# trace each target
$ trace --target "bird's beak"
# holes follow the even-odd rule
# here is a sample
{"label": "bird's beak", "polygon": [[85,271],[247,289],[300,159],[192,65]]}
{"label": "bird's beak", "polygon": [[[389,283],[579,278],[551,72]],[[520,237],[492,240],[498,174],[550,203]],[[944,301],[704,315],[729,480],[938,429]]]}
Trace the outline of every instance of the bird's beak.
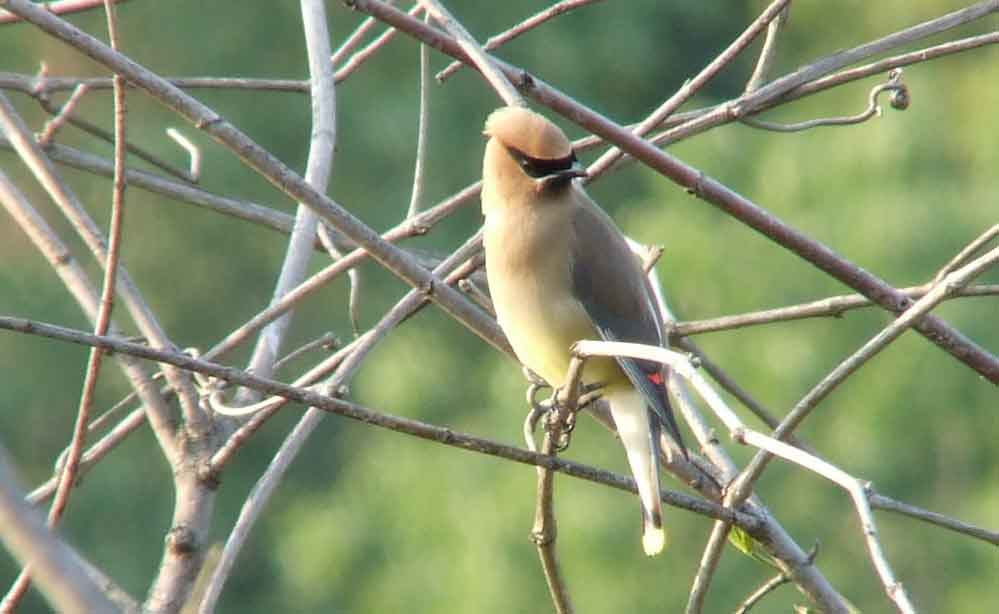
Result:
{"label": "bird's beak", "polygon": [[588,174],[584,166],[577,160],[573,163],[571,167],[557,173],[557,176],[564,178],[586,178]]}
{"label": "bird's beak", "polygon": [[559,186],[566,186],[573,178],[584,178],[589,175],[579,161],[575,161],[570,167],[553,172],[543,177],[540,181],[542,191],[546,190]]}

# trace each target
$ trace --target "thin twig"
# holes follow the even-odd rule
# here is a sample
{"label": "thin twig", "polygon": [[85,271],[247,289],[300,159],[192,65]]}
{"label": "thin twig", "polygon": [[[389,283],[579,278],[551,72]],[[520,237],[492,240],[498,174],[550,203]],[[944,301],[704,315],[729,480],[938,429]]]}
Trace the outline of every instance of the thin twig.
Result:
{"label": "thin twig", "polygon": [[[343,257],[312,276],[286,295],[279,301],[253,317],[247,322],[230,333],[210,350],[205,353],[206,358],[217,358],[237,347],[262,326],[286,310],[320,289],[331,280],[355,266],[370,254],[362,248],[357,248]],[[395,242],[404,238],[425,233],[432,226],[458,208],[468,203],[479,193],[480,183],[477,183],[418,216],[404,221],[383,235],[386,241]]]}
{"label": "thin twig", "polygon": [[947,275],[966,262],[985,245],[991,241],[999,235],[999,224],[996,224],[970,243],[941,268],[934,278],[933,283],[938,283]]}
{"label": "thin twig", "polygon": [[[62,77],[4,72],[0,71],[0,88],[18,91],[36,98],[45,97],[54,92],[73,90],[80,85],[85,85],[92,90],[113,89],[113,79],[109,77]],[[171,77],[166,79],[175,86],[185,89],[222,89],[260,91],[272,91],[304,94],[308,94],[310,90],[308,81],[285,79],[266,79],[227,77]],[[135,87],[131,84],[126,83],[126,87]]]}
{"label": "thin twig", "polygon": [[[762,102],[744,116],[752,116],[762,112],[843,84],[859,80],[874,75],[888,72],[892,69],[932,60],[999,42],[999,31],[961,39],[890,57],[879,61],[816,78],[793,88],[781,95]],[[652,137],[649,141],[662,147],[693,135],[689,132],[676,132],[671,129],[695,120],[722,109],[726,102],[718,105],[676,114],[666,119],[660,127],[668,129]],[[594,148],[605,142],[599,135],[590,135],[575,142],[574,147],[579,151]],[[737,117],[729,117],[720,122],[703,128],[700,132],[737,120]],[[630,154],[609,170],[621,168],[624,162],[634,162]]]}
{"label": "thin twig", "polygon": [[[395,28],[390,27],[369,44],[354,54],[336,70],[334,77],[334,81],[338,84],[345,80],[354,72],[358,69],[377,52],[393,39],[398,32]],[[408,11],[409,15],[414,16],[418,15],[423,9],[422,5],[416,4]]]}
{"label": "thin twig", "polygon": [[972,525],[939,513],[930,511],[913,505],[896,500],[869,490],[868,497],[873,508],[893,512],[930,523],[940,527],[944,528],[985,541],[999,547],[999,532]]}
{"label": "thin twig", "polygon": [[[693,78],[689,80],[657,109],[631,131],[637,136],[643,136],[660,124],[708,83],[719,72],[733,61],[763,30],[774,19],[784,10],[790,0],[774,0],[734,41]],[[604,172],[618,160],[623,154],[619,148],[612,147],[587,168],[588,181]]]}
{"label": "thin twig", "polygon": [[366,35],[380,23],[372,17],[366,17],[350,35],[345,38],[343,42],[332,54],[330,58],[330,62],[334,67],[341,63],[346,56],[352,53],[363,40]]}
{"label": "thin twig", "polygon": [[[129,153],[143,160],[176,178],[193,183],[194,181],[185,170],[178,168],[136,144],[127,142],[125,147]],[[64,116],[65,122],[101,140],[113,145],[114,141],[113,133],[87,120],[67,114]],[[36,97],[37,101],[44,110],[54,116],[59,116],[60,110],[54,107],[46,97]]]}
{"label": "thin twig", "polygon": [[786,575],[782,573],[775,576],[766,582],[744,600],[735,611],[734,614],[746,614],[767,595],[786,583],[790,582],[790,578]]}
{"label": "thin twig", "polygon": [[309,342],[308,342],[293,350],[274,363],[274,371],[276,372],[291,362],[300,357],[315,350],[320,349],[328,351],[335,350],[342,347],[342,343],[333,332],[328,332]]}
{"label": "thin twig", "polygon": [[468,295],[489,314],[495,316],[495,309],[491,299],[475,282],[470,279],[465,279],[459,282],[459,288]]}
{"label": "thin twig", "polygon": [[[429,100],[431,84],[430,85],[429,48],[422,42],[419,46],[419,79],[418,83],[419,91],[418,123],[416,154],[414,165],[414,175],[410,201],[406,217],[411,218],[418,214],[422,207],[423,194],[426,180],[426,171],[429,125],[430,121]],[[425,14],[425,20],[429,20],[429,14]]]}
{"label": "thin twig", "polygon": [[[679,336],[686,336],[730,330],[779,322],[788,322],[804,319],[822,317],[840,317],[848,311],[874,306],[871,300],[859,294],[850,294],[831,297],[797,305],[710,319],[676,322],[670,330],[671,334]],[[999,295],[999,284],[980,284],[961,289],[948,296],[945,300],[969,297],[992,296]],[[933,283],[904,288],[898,290],[911,299],[917,299],[925,295],[931,288]]]}
{"label": "thin twig", "polygon": [[746,85],[745,92],[749,93],[757,90],[770,79],[776,57],[778,35],[788,20],[791,6],[789,2],[780,13],[768,24],[766,36],[754,70]]}
{"label": "thin twig", "polygon": [[80,83],[73,91],[70,97],[63,105],[57,114],[45,123],[41,132],[37,138],[38,144],[44,147],[49,145],[57,132],[71,117],[75,111],[76,107],[89,90],[89,87],[84,83]]}
{"label": "thin twig", "polygon": [[698,614],[702,612],[710,584],[721,558],[732,527],[731,523],[716,521],[713,526],[704,550],[688,597],[688,601],[685,610],[685,614]]}
{"label": "thin twig", "polygon": [[190,161],[189,163],[188,178],[191,182],[196,183],[200,180],[201,170],[201,162],[202,158],[200,148],[188,139],[178,130],[174,128],[168,128],[165,133],[188,153]]}
{"label": "thin twig", "polygon": [[469,56],[475,64],[477,68],[504,102],[509,106],[524,106],[525,102],[518,91],[461,23],[437,0],[417,0],[425,9],[450,35],[456,39],[457,43]]}
{"label": "thin twig", "polygon": [[799,99],[847,83],[902,67],[943,57],[953,54],[971,50],[987,45],[999,43],[999,31],[987,33],[955,40],[883,59],[878,61],[811,80],[789,90],[778,99],[768,104],[772,106]]}
{"label": "thin twig", "polygon": [[949,30],[999,11],[999,0],[987,0],[896,32],[865,44],[829,55],[771,82],[757,90],[713,108],[706,113],[668,131],[654,141],[658,143],[671,142],[684,139],[722,124],[738,120],[762,110],[779,100],[783,101],[788,94],[800,86],[828,75],[844,67],[889,50]]}
{"label": "thin twig", "polygon": [[[132,411],[111,430],[99,440],[90,446],[82,456],[80,464],[80,476],[84,475],[87,470],[102,459],[129,435],[145,423],[146,415],[141,407]],[[28,503],[35,505],[43,502],[54,495],[59,479],[60,471],[56,471],[50,479],[33,489],[27,496]]]}
{"label": "thin twig", "polygon": [[[534,29],[552,19],[575,9],[586,6],[602,0],[562,0],[526,19],[505,31],[489,38],[483,47],[484,51],[491,51],[520,36]],[[435,77],[438,82],[442,83],[464,66],[460,61],[454,61],[444,69],[437,73]]]}
{"label": "thin twig", "polygon": [[[81,12],[101,7],[105,0],[55,0],[50,2],[42,4],[45,9],[55,14],[62,14],[62,15]],[[21,21],[20,17],[7,11],[0,9],[0,25]],[[128,0],[111,0],[116,3],[121,3]]]}
{"label": "thin twig", "polygon": [[[557,533],[557,523],[554,511],[554,472],[545,467],[537,467],[537,490],[535,518],[531,533],[531,539],[535,543],[552,600],[557,614],[572,614],[574,610],[568,588],[558,560],[556,545]],[[545,433],[541,453],[554,458],[557,453],[557,443],[560,433],[553,431]]]}
{"label": "thin twig", "polygon": [[[220,213],[255,223],[270,229],[289,234],[293,226],[293,217],[281,211],[253,202],[214,194],[184,181],[178,181],[139,169],[131,168],[126,171],[126,180],[130,186],[165,196],[178,201],[195,205]],[[45,148],[45,152],[53,162],[109,178],[113,176],[113,162],[106,158],[56,143]],[[0,134],[0,148],[13,149],[12,144]]]}

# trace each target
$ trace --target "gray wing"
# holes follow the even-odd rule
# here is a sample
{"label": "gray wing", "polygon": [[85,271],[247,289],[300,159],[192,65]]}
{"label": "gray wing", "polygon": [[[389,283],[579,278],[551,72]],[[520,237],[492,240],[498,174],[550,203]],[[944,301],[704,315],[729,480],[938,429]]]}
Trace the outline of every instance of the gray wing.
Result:
{"label": "gray wing", "polygon": [[[573,291],[601,338],[608,341],[618,341],[663,346],[664,339],[663,328],[651,289],[638,260],[613,222],[599,207],[577,191],[576,196],[586,199],[572,216],[573,231],[570,246]],[[617,362],[632,383],[645,399],[652,413],[659,419],[651,422],[656,426],[663,425],[686,456],[686,450],[671,408],[665,384],[667,377],[666,369],[658,363],[618,357]]]}

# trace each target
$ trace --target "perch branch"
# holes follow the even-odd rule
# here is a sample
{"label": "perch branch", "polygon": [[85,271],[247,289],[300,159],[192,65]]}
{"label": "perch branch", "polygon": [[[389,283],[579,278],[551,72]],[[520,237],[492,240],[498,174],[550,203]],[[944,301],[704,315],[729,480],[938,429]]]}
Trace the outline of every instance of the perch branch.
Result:
{"label": "perch branch", "polygon": [[[248,373],[242,370],[195,358],[180,352],[162,350],[110,336],[100,337],[90,333],[18,317],[0,316],[0,329],[82,345],[97,345],[109,351],[131,355],[149,361],[171,364],[175,367],[212,376],[232,384],[255,389],[267,395],[276,395],[306,406],[315,407],[360,422],[470,451],[503,458],[527,465],[545,466],[568,475],[635,494],[638,489],[631,478],[558,457],[553,458],[538,453],[403,417],[375,411],[358,404]],[[762,521],[756,515],[739,510],[731,510],[701,498],[664,490],[663,503],[713,518],[729,521],[752,533],[760,529]]]}

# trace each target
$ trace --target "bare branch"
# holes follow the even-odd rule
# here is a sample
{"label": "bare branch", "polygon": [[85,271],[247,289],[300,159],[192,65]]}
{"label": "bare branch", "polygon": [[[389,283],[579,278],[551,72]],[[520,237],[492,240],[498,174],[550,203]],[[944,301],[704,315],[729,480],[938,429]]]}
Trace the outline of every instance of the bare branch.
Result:
{"label": "bare branch", "polygon": [[[61,116],[60,124],[67,123],[101,140],[113,145],[114,141],[113,133],[87,120],[68,114],[63,114],[61,109],[57,109],[46,96],[35,96],[36,100],[43,109],[57,118]],[[176,167],[141,147],[132,143],[126,142],[126,148],[129,153],[158,168],[168,174],[176,178],[193,183],[194,179],[184,170]]]}
{"label": "bare branch", "polygon": [[121,611],[104,593],[87,571],[88,566],[75,551],[58,539],[36,514],[24,501],[23,494],[16,485],[4,451],[0,449],[0,535],[6,545],[25,566],[30,566],[44,594],[56,610],[70,614],[115,613]]}
{"label": "bare branch", "polygon": [[946,276],[960,266],[967,262],[969,258],[979,251],[980,249],[999,235],[999,224],[996,224],[970,243],[942,267],[933,280],[934,284],[940,283]]}
{"label": "bare branch", "polygon": [[70,118],[75,111],[76,107],[89,90],[89,87],[84,83],[80,83],[73,91],[70,97],[55,116],[46,122],[41,132],[37,138],[39,145],[46,147],[50,144],[56,133]]}
{"label": "bare branch", "polygon": [[[99,306],[99,298],[86,273],[48,223],[38,214],[25,197],[4,174],[0,171],[0,202],[46,259],[90,321],[96,323]],[[121,369],[144,404],[158,441],[171,465],[176,461],[178,453],[174,436],[174,425],[170,409],[154,381],[140,364],[127,357],[116,357]]]}
{"label": "bare branch", "polygon": [[[34,141],[28,128],[4,95],[0,93],[0,125],[17,152],[64,214],[71,222],[98,262],[103,265],[107,258],[107,246],[100,230],[85,210],[82,204],[61,178],[54,167]],[[169,347],[173,345],[126,270],[122,267],[118,274],[118,290],[132,318],[144,336],[153,344],[159,347]],[[177,391],[188,427],[203,434],[207,428],[203,415],[197,405],[197,396],[185,375],[168,368],[166,375],[172,387]]]}
{"label": "bare branch", "polygon": [[428,13],[433,16],[456,41],[459,46],[468,54],[478,69],[505,103],[509,106],[524,106],[525,104],[520,94],[507,78],[464,27],[438,0],[418,0]]}
{"label": "bare branch", "polygon": [[178,130],[173,128],[168,128],[165,133],[189,154],[190,160],[188,174],[188,178],[191,182],[196,183],[200,180],[201,170],[201,150]]}
{"label": "bare branch", "polygon": [[[343,81],[359,68],[378,51],[390,42],[398,32],[395,28],[390,27],[374,40],[366,46],[352,55],[335,73],[335,83],[339,83]],[[408,11],[409,15],[414,16],[418,15],[423,9],[422,5],[416,4]]]}
{"label": "bare branch", "polygon": [[[531,538],[537,548],[550,594],[557,614],[572,614],[574,610],[569,591],[558,560],[556,547],[557,523],[554,511],[554,472],[544,467],[538,467],[537,496],[534,524],[531,533]],[[561,434],[554,430],[545,434],[541,453],[553,457],[557,454],[556,444]]]}
{"label": "bare branch", "polygon": [[[631,131],[637,136],[643,136],[660,124],[701,89],[717,74],[734,60],[762,31],[773,20],[786,8],[790,0],[774,0],[735,40],[692,79],[687,82],[648,117]],[[623,154],[620,149],[612,147],[586,169],[589,176],[588,181],[604,172],[618,160]]]}
{"label": "bare branch", "polygon": [[[44,98],[55,92],[72,90],[81,85],[85,85],[91,90],[113,89],[113,79],[108,77],[58,77],[46,75],[33,75],[5,72],[0,71],[0,89],[19,91],[36,98]],[[183,89],[222,89],[283,92],[303,94],[308,94],[310,90],[309,81],[282,79],[265,79],[222,77],[175,77],[166,79],[172,84]],[[135,87],[127,82],[126,87]]]}
{"label": "bare branch", "polygon": [[380,23],[372,17],[367,17],[362,22],[344,41],[330,57],[330,62],[334,67],[341,63],[347,55],[351,54],[363,40],[365,36]]}
{"label": "bare branch", "polygon": [[[411,218],[418,214],[422,207],[423,194],[425,182],[427,152],[430,115],[429,105],[430,87],[429,49],[426,44],[421,43],[419,47],[419,97],[417,142],[413,184],[410,201],[406,217]],[[429,13],[424,17],[429,20]]]}
{"label": "bare branch", "polygon": [[[853,373],[919,321],[945,297],[971,282],[976,277],[999,261],[999,248],[995,248],[960,269],[949,274],[887,327],[871,339],[833,370],[805,395],[774,431],[774,438],[781,439],[794,430],[828,394]],[[728,496],[737,501],[746,496],[772,457],[761,451],[746,468],[736,484],[730,490]]]}
{"label": "bare branch", "polygon": [[[126,112],[124,86],[123,80],[116,75],[114,88],[115,166],[112,205],[108,234],[109,243],[100,299],[94,333],[99,336],[105,335],[109,330],[114,303],[114,291],[121,245],[121,232],[124,213],[124,169],[126,126]],[[47,523],[52,529],[58,526],[67,508],[72,491],[75,485],[84,448],[96,384],[103,364],[104,352],[99,348],[93,347],[90,352],[78,410],[66,459],[63,464],[54,498],[47,517]],[[4,611],[16,609],[31,585],[31,567],[24,567],[20,573],[3,601]],[[118,46],[117,23],[112,0],[104,0],[110,43],[113,49]],[[81,85],[74,93],[78,100],[87,89]],[[64,107],[64,113],[72,112]]]}
{"label": "bare branch", "polygon": [[[309,436],[325,414],[315,407],[310,407],[285,440],[267,468],[246,499],[203,596],[199,611],[208,614],[214,611],[222,589],[251,530],[291,463],[301,450]],[[383,338],[425,301],[425,295],[415,288],[392,310],[386,315],[375,329],[360,339],[338,365],[334,374],[321,388],[336,393],[348,383],[369,353]],[[217,473],[239,444],[243,442],[287,401],[279,398],[276,403],[271,403],[239,430],[212,460],[211,471]],[[478,249],[481,238],[475,235],[434,270],[435,275],[445,275],[459,265]],[[319,379],[321,371],[314,369],[295,384],[302,385],[312,384]]]}
{"label": "bare branch", "polygon": [[[103,437],[88,448],[81,458],[80,467],[80,475],[84,475],[87,470],[102,459],[129,435],[145,422],[146,415],[141,407],[130,413]],[[57,470],[54,476],[31,491],[26,498],[29,504],[36,505],[44,501],[53,495],[59,480],[60,471]]]}
{"label": "bare branch", "polygon": [[[0,329],[44,337],[81,345],[96,345],[108,350],[156,362],[171,364],[179,368],[212,376],[232,384],[255,389],[265,394],[280,396],[292,401],[375,426],[474,452],[500,457],[527,465],[544,466],[569,475],[637,495],[637,488],[633,479],[558,457],[554,458],[419,421],[372,410],[358,404],[287,384],[177,352],[166,351],[112,337],[99,337],[90,333],[17,317],[0,316]],[[713,518],[729,521],[752,533],[760,529],[760,519],[751,513],[727,509],[710,501],[664,489],[662,501],[666,504]]]}
{"label": "bare branch", "polygon": [[873,508],[893,512],[923,521],[985,541],[999,547],[999,531],[993,531],[969,524],[942,514],[923,509],[913,505],[905,503],[877,493],[868,488],[868,497]]}
{"label": "bare branch", "polygon": [[[70,14],[89,10],[101,7],[104,0],[55,0],[41,5],[47,10],[55,14]],[[0,9],[0,25],[5,24],[18,22],[22,19],[16,15],[4,10]],[[116,3],[121,3],[128,0],[111,0]]]}
{"label": "bare branch", "polygon": [[[301,8],[312,88],[312,128],[305,182],[318,193],[326,193],[332,170],[336,138],[336,106],[332,64],[328,60],[331,54],[326,13],[322,0],[302,0]],[[299,203],[295,222],[271,302],[272,306],[297,286],[306,275],[320,216],[305,204]],[[262,329],[247,369],[266,376],[270,375],[291,322],[290,309]]]}
{"label": "bare branch", "polygon": [[762,451],[773,454],[802,466],[841,486],[850,494],[859,515],[863,532],[872,560],[888,596],[902,614],[912,614],[916,611],[901,583],[897,581],[881,545],[864,483],[836,467],[785,443],[749,430],[740,429],[732,435],[737,441],[758,447]]}
{"label": "bare branch", "polygon": [[[526,19],[505,31],[488,39],[483,47],[484,51],[491,51],[516,38],[534,29],[552,19],[575,9],[586,6],[602,0],[562,0]],[[438,82],[442,83],[453,74],[462,68],[463,64],[458,61],[454,61],[434,76]]]}
{"label": "bare branch", "polygon": [[701,614],[710,584],[719,563],[732,527],[731,523],[716,521],[713,526],[699,564],[691,589],[685,611],[686,614]]}
{"label": "bare branch", "polygon": [[768,25],[766,36],[757,63],[751,76],[746,85],[745,91],[749,93],[758,89],[770,79],[776,56],[778,35],[788,20],[790,11],[790,2]]}
{"label": "bare branch", "polygon": [[[821,317],[841,317],[845,312],[856,309],[874,306],[871,300],[859,294],[850,294],[831,297],[797,305],[704,320],[695,320],[683,322],[676,322],[670,332],[678,336],[687,336],[742,328],[779,322],[787,322],[803,319]],[[970,286],[959,290],[948,296],[945,300],[967,297],[994,296],[999,294],[999,284],[984,284]],[[932,287],[933,283],[899,289],[899,291],[911,299],[918,299],[925,295]]]}
{"label": "bare branch", "polygon": [[778,574],[766,582],[758,589],[751,594],[739,605],[734,614],[746,614],[767,595],[775,590],[784,584],[788,583],[790,580],[785,574]]}
{"label": "bare branch", "polygon": [[389,270],[414,287],[434,287],[433,300],[458,321],[498,348],[503,349],[505,344],[497,325],[492,321],[458,291],[440,283],[412,257],[384,240],[373,230],[323,194],[317,191],[269,152],[257,144],[211,109],[128,58],[118,54],[96,39],[55,16],[49,14],[26,0],[0,0],[11,10],[58,38],[83,51],[91,57],[121,74],[148,92],[158,101],[179,113],[238,155],[249,167],[255,170],[288,195],[316,210],[323,218],[362,248]]}

